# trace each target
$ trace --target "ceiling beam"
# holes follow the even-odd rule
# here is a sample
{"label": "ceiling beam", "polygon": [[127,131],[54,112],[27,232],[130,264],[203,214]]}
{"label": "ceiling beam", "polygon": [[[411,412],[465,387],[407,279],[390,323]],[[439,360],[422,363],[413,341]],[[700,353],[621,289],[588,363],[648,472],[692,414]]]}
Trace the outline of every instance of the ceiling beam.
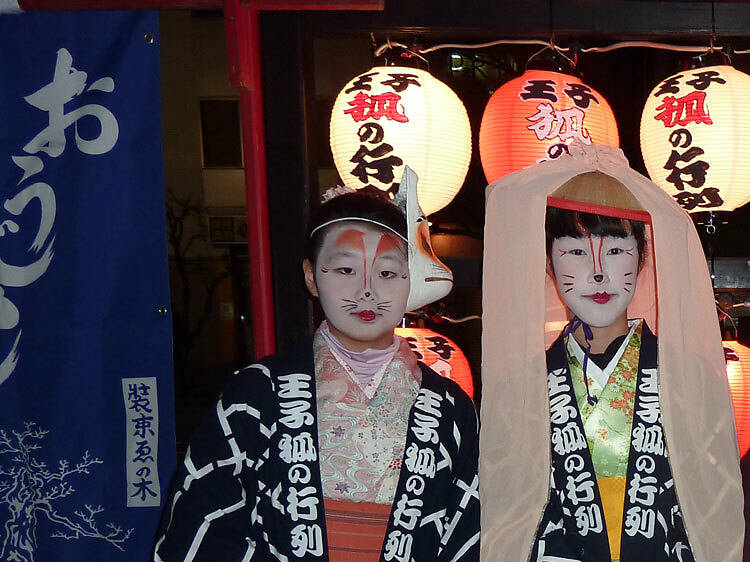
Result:
{"label": "ceiling beam", "polygon": [[[85,10],[156,10],[177,9],[208,10],[220,10],[224,8],[224,0],[63,0],[19,0],[20,8],[25,11],[57,11],[66,10],[70,11]],[[369,10],[383,10],[385,0],[266,0],[254,1],[246,0],[240,3],[255,10]]]}

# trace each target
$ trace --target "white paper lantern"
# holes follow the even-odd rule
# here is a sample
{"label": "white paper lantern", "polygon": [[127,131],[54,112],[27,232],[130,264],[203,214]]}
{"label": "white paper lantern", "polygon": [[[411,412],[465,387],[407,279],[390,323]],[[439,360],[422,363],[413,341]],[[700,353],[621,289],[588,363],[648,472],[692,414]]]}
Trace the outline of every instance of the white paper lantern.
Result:
{"label": "white paper lantern", "polygon": [[419,176],[418,197],[424,213],[428,215],[442,208],[451,201],[462,186],[471,158],[471,132],[467,113],[461,101],[449,87],[423,70],[411,67],[375,67],[351,80],[340,92],[334,104],[330,127],[330,142],[336,166],[344,184],[356,189],[369,185],[395,192],[401,179],[404,166],[409,165]]}
{"label": "white paper lantern", "polygon": [[730,211],[750,201],[750,114],[744,107],[750,97],[750,77],[728,65],[720,65],[684,71],[661,81],[648,96],[641,119],[641,148],[645,164],[651,179],[676,199],[679,204],[688,211]]}

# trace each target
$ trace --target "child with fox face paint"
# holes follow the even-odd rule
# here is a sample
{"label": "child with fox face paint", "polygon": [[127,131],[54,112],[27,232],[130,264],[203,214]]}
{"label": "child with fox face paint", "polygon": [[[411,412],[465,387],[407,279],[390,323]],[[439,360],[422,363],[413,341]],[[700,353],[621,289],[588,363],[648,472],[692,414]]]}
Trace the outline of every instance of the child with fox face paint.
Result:
{"label": "child with fox face paint", "polygon": [[[382,193],[338,188],[313,217],[303,268],[306,286],[320,302],[325,318],[311,340],[298,349],[264,359],[236,373],[217,405],[190,444],[189,454],[176,480],[177,489],[165,513],[166,534],[158,540],[157,553],[162,560],[290,559],[305,562],[372,562],[395,559],[473,562],[479,560],[478,420],[472,401],[456,384],[419,363],[408,342],[393,333],[407,311],[445,296],[452,286],[452,274],[432,253],[426,222],[416,203],[416,177],[408,168],[394,201]],[[451,534],[443,532],[443,517],[451,518]]]}
{"label": "child with fox face paint", "polygon": [[[401,193],[392,201],[376,191],[345,193],[325,202],[314,219],[303,269],[308,290],[319,300],[325,317],[313,341],[317,379],[319,451],[323,498],[329,511],[354,513],[362,508],[383,515],[381,531],[366,560],[378,560],[380,554],[396,547],[406,529],[384,527],[396,499],[413,496],[421,502],[428,502],[424,486],[398,492],[400,472],[414,470],[419,479],[437,470],[438,449],[445,446],[438,430],[435,462],[422,444],[409,445],[410,414],[419,395],[434,383],[445,384],[417,361],[407,342],[393,333],[406,311],[444,295],[452,284],[452,274],[433,254],[424,216],[408,206],[409,197]],[[466,514],[457,539],[448,551],[460,554],[458,560],[478,560],[478,497],[462,509],[456,488],[456,507]],[[462,394],[451,408],[467,421],[474,415],[474,422],[459,424],[469,472],[458,479],[465,482],[476,477],[477,437],[474,410]],[[335,534],[329,534],[330,560],[338,560],[334,553],[362,549],[362,532],[372,533],[372,525],[346,531],[336,528],[336,520],[326,520]],[[411,558],[421,560],[436,556],[433,530],[412,531]],[[454,486],[447,472],[432,479],[433,493],[442,496]],[[407,179],[401,186],[412,190],[411,199],[415,204],[415,186]],[[436,508],[446,510],[445,500],[438,500]],[[447,394],[459,396],[452,383]],[[396,205],[400,202],[408,205],[403,211]],[[446,435],[453,431],[446,422]],[[435,511],[424,509],[424,516]]]}
{"label": "child with fox face paint", "polygon": [[343,221],[329,226],[323,235],[314,264],[308,259],[304,264],[306,284],[311,293],[319,298],[331,333],[336,337],[350,350],[360,352],[369,349],[385,349],[393,344],[393,328],[401,322],[406,310],[410,283],[408,265],[408,252],[406,242],[401,236],[388,229],[363,221]]}
{"label": "child with fox face paint", "polygon": [[[546,238],[548,269],[555,280],[561,298],[574,317],[580,320],[573,335],[582,346],[590,345],[592,353],[603,353],[615,338],[628,334],[627,309],[635,294],[638,274],[645,257],[645,239],[643,222],[548,207],[546,222]],[[593,337],[586,341],[584,326],[588,326]]]}
{"label": "child with fox face paint", "polygon": [[708,270],[693,222],[663,190],[630,168],[620,149],[574,143],[566,156],[508,175],[488,188],[483,293],[483,389],[481,455],[482,492],[494,499],[482,505],[482,560],[610,562],[706,562],[717,560],[740,562],[742,550],[742,498],[730,401]]}

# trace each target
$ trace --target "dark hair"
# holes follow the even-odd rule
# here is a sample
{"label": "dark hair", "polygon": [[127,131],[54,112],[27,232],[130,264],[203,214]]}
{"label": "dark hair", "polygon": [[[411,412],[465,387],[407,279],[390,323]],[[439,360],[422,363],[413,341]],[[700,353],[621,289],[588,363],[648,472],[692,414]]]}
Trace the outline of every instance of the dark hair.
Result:
{"label": "dark hair", "polygon": [[404,213],[392,203],[386,193],[374,187],[366,187],[352,193],[348,193],[337,196],[322,204],[313,216],[309,230],[305,255],[314,265],[328,227],[315,229],[331,221],[349,217],[353,219],[363,219],[386,226],[402,236],[405,240],[407,236],[406,219]]}
{"label": "dark hair", "polygon": [[638,269],[640,270],[645,262],[645,227],[644,222],[552,207],[547,207],[545,224],[547,256],[551,263],[551,252],[552,244],[555,239],[568,236],[578,238],[589,236],[611,236],[621,238],[633,235],[636,240],[639,257]]}

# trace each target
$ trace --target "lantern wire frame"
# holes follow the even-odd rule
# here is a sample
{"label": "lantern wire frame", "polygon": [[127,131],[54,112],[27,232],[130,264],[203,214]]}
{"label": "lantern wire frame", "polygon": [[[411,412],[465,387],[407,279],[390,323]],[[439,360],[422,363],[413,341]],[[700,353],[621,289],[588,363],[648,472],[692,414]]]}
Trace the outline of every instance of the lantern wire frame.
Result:
{"label": "lantern wire frame", "polygon": [[[554,30],[552,0],[549,0],[549,29],[550,39],[546,41],[539,39],[499,39],[487,42],[477,43],[444,43],[425,48],[419,49],[419,54],[427,54],[434,51],[445,49],[481,49],[501,45],[539,45],[545,48],[531,55],[530,60],[548,48],[561,53],[571,51],[570,47],[560,47],[555,44],[554,37]],[[715,1],[711,1],[711,27],[710,42],[708,46],[700,45],[679,45],[667,43],[644,41],[628,41],[614,43],[606,46],[583,48],[579,49],[581,53],[604,53],[623,48],[639,47],[686,52],[713,52],[717,50],[722,51],[722,47],[714,47],[717,36],[715,28]],[[385,51],[395,46],[410,49],[410,47],[402,43],[392,42],[388,36],[386,42],[375,50],[375,56],[380,56]],[[750,53],[750,49],[743,51],[733,51],[738,54]],[[375,44],[374,35],[371,31],[371,38]]]}
{"label": "lantern wire frame", "polygon": [[[603,46],[597,46],[580,49],[581,53],[604,53],[624,48],[648,48],[684,52],[698,52],[725,51],[724,47],[714,45],[714,36],[708,45],[683,45],[646,41],[625,41]],[[439,50],[448,49],[482,49],[502,45],[537,45],[563,52],[571,51],[571,47],[562,47],[549,40],[530,39],[526,40],[500,39],[494,41],[479,43],[444,43],[421,49],[417,52],[423,55]],[[388,40],[375,49],[375,56],[380,56],[387,50],[394,47],[399,47],[407,49],[412,49],[409,45],[399,42]],[[750,49],[744,50],[733,50],[733,54],[750,54]]]}
{"label": "lantern wire frame", "polygon": [[576,63],[573,58],[572,58],[564,53],[571,50],[568,48],[561,48],[554,44],[554,40],[551,39],[549,44],[537,51],[530,55],[527,61],[527,65],[534,59],[540,55],[548,50],[558,54],[566,60],[570,64],[572,68],[576,68]]}
{"label": "lantern wire frame", "polygon": [[[499,39],[487,42],[477,43],[444,43],[424,48],[420,48],[415,52],[413,47],[399,42],[392,42],[388,35],[385,43],[376,48],[374,52],[376,57],[382,55],[385,51],[394,47],[405,48],[417,56],[424,55],[434,51],[446,49],[482,49],[502,45],[536,45],[543,46],[543,49],[531,55],[530,60],[548,48],[560,53],[572,51],[570,47],[561,47],[555,44],[554,37],[554,26],[552,20],[552,0],[550,0],[550,23],[550,39],[545,41],[540,39]],[[626,41],[613,43],[605,46],[596,46],[577,49],[582,53],[605,53],[624,48],[648,48],[681,52],[703,52],[726,51],[723,47],[714,45],[717,39],[715,24],[715,0],[711,1],[711,30],[709,38],[709,45],[681,45],[669,43],[646,41]],[[735,54],[750,54],[750,49],[741,50],[725,49]],[[375,38],[372,32],[370,36],[374,46]]]}

